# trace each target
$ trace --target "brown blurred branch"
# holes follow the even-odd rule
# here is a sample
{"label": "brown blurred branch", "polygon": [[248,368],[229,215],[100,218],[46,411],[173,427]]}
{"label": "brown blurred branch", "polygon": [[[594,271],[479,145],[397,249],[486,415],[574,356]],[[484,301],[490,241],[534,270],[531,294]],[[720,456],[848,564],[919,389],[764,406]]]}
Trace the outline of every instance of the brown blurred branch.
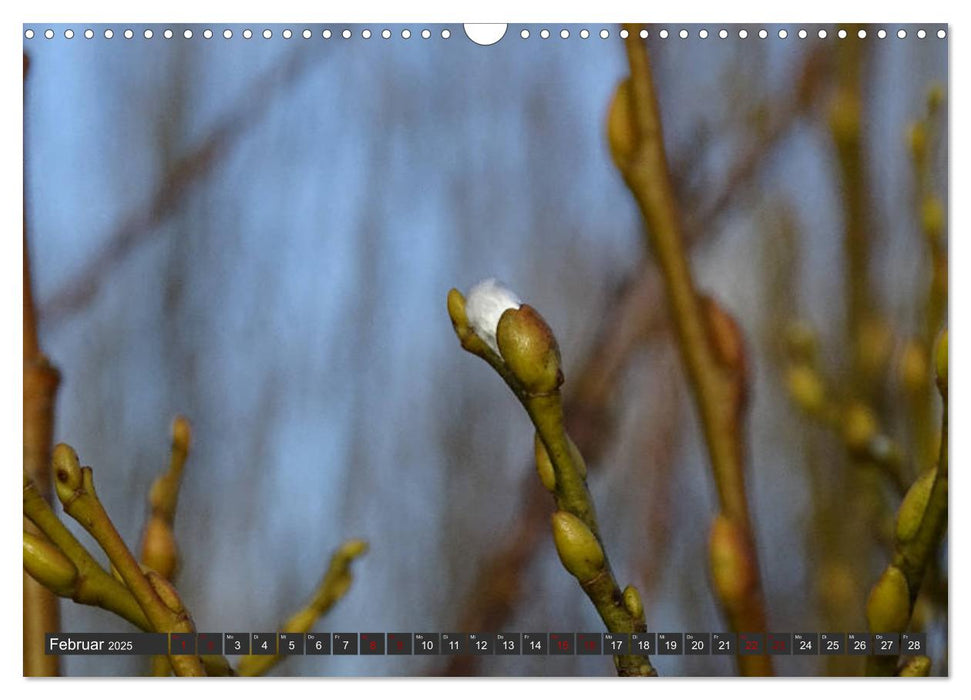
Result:
{"label": "brown blurred branch", "polygon": [[[42,353],[38,337],[30,267],[26,201],[26,180],[27,170],[24,166],[23,274],[23,382],[23,471],[35,484],[39,493],[49,502],[51,497],[50,460],[54,421],[53,414],[56,391],[59,383],[59,373]],[[45,633],[59,631],[59,609],[57,597],[25,572],[23,576],[23,672],[25,676],[54,676],[59,674],[58,657],[44,654]],[[39,532],[31,522],[24,517],[24,531],[33,535]],[[29,63],[28,56],[24,53],[24,79],[25,89]]]}
{"label": "brown blurred branch", "polygon": [[[564,399],[567,429],[591,469],[596,469],[612,434],[608,407],[631,353],[639,345],[669,328],[663,283],[650,256],[646,256],[640,270],[611,296],[589,355],[571,377],[571,390]],[[535,479],[531,457],[521,487],[521,517],[505,538],[507,544],[483,560],[474,579],[478,582],[460,607],[464,611],[458,627],[463,631],[499,631],[511,616],[522,590],[524,574],[544,534],[549,511],[547,495]],[[773,104],[765,131],[744,148],[711,198],[690,218],[685,243],[689,248],[712,235],[718,221],[736,202],[736,194],[754,180],[763,164],[782,136],[812,107],[822,85],[826,66],[824,52],[810,52],[801,67],[794,91]],[[479,656],[450,656],[440,675],[460,676],[475,675],[479,665]],[[692,151],[689,160],[679,164],[675,171],[685,174],[700,163],[702,154]],[[681,176],[674,179],[685,183],[689,178]]]}
{"label": "brown blurred branch", "polygon": [[306,52],[293,52],[286,61],[270,69],[245,89],[237,102],[192,151],[177,160],[164,175],[162,181],[149,202],[140,205],[116,228],[102,248],[93,255],[85,268],[75,277],[59,288],[41,307],[44,320],[56,323],[84,309],[96,295],[113,268],[122,262],[142,243],[159,230],[159,225],[176,211],[192,188],[210,174],[240,140],[247,130],[264,115],[277,97],[301,75],[308,66],[317,64],[307,59]]}

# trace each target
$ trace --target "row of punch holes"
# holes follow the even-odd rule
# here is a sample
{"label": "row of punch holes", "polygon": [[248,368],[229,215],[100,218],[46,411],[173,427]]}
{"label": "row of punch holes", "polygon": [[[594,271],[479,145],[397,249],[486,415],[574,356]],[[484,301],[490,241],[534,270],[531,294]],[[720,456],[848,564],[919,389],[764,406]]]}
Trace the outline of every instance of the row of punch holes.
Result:
{"label": "row of punch holes", "polygon": [[[683,28],[677,31],[662,28],[653,33],[659,39],[675,38],[688,39],[694,34],[699,40],[714,37],[724,40],[735,34],[740,40],[755,36],[765,40],[773,33],[780,39],[789,39],[790,31],[784,28],[771,33],[764,28],[751,32],[746,28],[730,31],[724,27],[716,31],[702,28],[693,32]],[[346,40],[354,38],[355,34],[350,28],[336,31],[327,28],[320,32],[321,39],[329,39],[339,37]],[[825,39],[832,35],[840,39],[846,39],[851,33],[845,29],[834,30],[820,29],[814,32],[819,39]],[[400,38],[406,40],[415,35],[427,40],[433,36],[433,32],[426,28],[414,33],[408,28],[402,28],[399,33]],[[298,33],[286,27],[278,33],[285,40],[299,35],[304,39],[311,39],[315,34],[309,29],[304,29]],[[24,37],[31,40],[40,35],[49,40],[55,38],[56,32],[49,27],[40,34],[32,28],[24,30]],[[602,40],[615,36],[625,40],[629,35],[628,30],[624,29],[612,31],[605,28],[596,33]],[[369,27],[358,31],[358,37],[367,40],[376,35]],[[171,28],[157,32],[162,39],[172,39],[177,35]],[[200,30],[199,35],[205,39],[212,39],[217,35],[211,28]],[[548,29],[544,28],[535,33],[540,39],[548,39],[555,34]],[[142,38],[150,40],[156,37],[156,31],[147,27],[141,33]],[[386,27],[378,34],[385,40],[393,38],[396,33]],[[594,34],[584,27],[575,33],[581,39],[588,39]],[[881,28],[872,33],[880,40],[892,35],[886,29]],[[238,35],[247,40],[257,35],[249,28],[240,31]],[[129,27],[121,32],[121,36],[130,40],[136,36],[136,32]],[[800,29],[793,32],[799,39],[807,39],[811,31]],[[86,39],[93,39],[97,33],[91,28],[82,31],[81,35]],[[266,28],[259,34],[265,39],[272,39],[275,35],[272,29]],[[226,28],[220,34],[225,39],[232,39],[236,34],[232,29]],[[452,37],[452,30],[445,28],[436,33],[446,40]],[[185,39],[193,39],[196,35],[192,29],[185,29],[180,34]],[[561,39],[569,39],[572,35],[569,29],[564,28],[557,33]],[[75,38],[76,32],[69,28],[63,31],[63,37],[69,40]],[[928,32],[921,27],[913,33],[919,39],[927,38]],[[114,39],[115,30],[107,28],[102,32],[105,39]],[[520,39],[528,39],[533,35],[528,28],[519,31]],[[862,28],[854,32],[859,39],[867,39],[868,31]],[[909,35],[906,29],[901,28],[896,31],[897,38],[904,39]],[[948,33],[942,28],[935,33],[939,39],[945,39]],[[652,36],[648,29],[642,29],[639,37],[646,39]]]}

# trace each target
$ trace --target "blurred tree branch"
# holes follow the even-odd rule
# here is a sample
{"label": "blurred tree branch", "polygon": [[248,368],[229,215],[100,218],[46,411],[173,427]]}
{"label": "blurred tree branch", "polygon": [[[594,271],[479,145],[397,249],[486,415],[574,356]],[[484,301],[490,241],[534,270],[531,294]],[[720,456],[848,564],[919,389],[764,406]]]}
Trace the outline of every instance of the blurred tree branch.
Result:
{"label": "blurred tree branch", "polygon": [[111,278],[111,270],[126,259],[141,244],[159,230],[159,225],[175,212],[196,184],[208,176],[240,140],[250,127],[259,121],[278,97],[311,66],[316,65],[305,52],[295,51],[285,61],[268,70],[243,91],[242,95],[193,150],[180,158],[163,175],[162,180],[149,202],[140,205],[115,229],[101,249],[94,253],[81,271],[55,291],[41,307],[44,322],[56,323],[84,309],[96,295],[104,282]]}
{"label": "blurred tree branch", "polygon": [[[34,302],[31,272],[27,217],[27,169],[25,155],[24,162],[23,278],[23,470],[36,486],[39,496],[49,501],[51,494],[50,471],[50,457],[54,426],[54,407],[60,375],[41,350],[37,328],[37,318]],[[23,576],[23,672],[25,676],[56,676],[59,672],[59,657],[44,654],[45,634],[59,631],[59,605],[55,596],[25,572]],[[25,518],[24,525],[25,536],[39,534],[34,525]],[[24,94],[26,98],[26,83],[30,60],[25,52],[24,57]],[[26,110],[24,111],[24,128],[26,141]]]}

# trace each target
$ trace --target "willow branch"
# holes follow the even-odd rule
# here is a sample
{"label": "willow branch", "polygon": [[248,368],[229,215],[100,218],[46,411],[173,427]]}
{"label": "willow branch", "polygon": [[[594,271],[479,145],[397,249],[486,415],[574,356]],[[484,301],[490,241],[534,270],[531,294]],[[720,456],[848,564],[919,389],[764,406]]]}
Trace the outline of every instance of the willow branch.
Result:
{"label": "willow branch", "polygon": [[[23,268],[23,470],[34,482],[43,498],[50,500],[50,453],[53,436],[55,399],[60,377],[59,373],[42,352],[38,338],[31,272],[27,217],[27,172],[25,155],[24,163]],[[58,601],[54,595],[26,574],[23,579],[23,672],[25,676],[55,676],[59,674],[59,657],[44,653],[45,634],[58,632],[60,626]],[[26,81],[29,65],[28,55],[24,53],[24,95],[26,99]],[[25,520],[25,532],[37,534],[31,524]],[[27,121],[25,112],[24,120],[25,138]]]}
{"label": "willow branch", "polygon": [[[70,599],[79,604],[97,607],[117,615],[143,631],[150,632],[155,631],[132,594],[122,583],[103,568],[55,515],[49,504],[40,496],[35,487],[25,476],[23,504],[24,514],[41,534],[24,533],[24,569],[36,581],[59,596]],[[225,657],[206,655],[202,658],[209,676],[234,675]],[[71,567],[66,566],[62,559],[67,561]],[[73,569],[74,574],[65,574]]]}
{"label": "willow branch", "polygon": [[[684,249],[684,239],[664,148],[662,129],[647,50],[639,35],[639,25],[627,25],[628,37],[626,41],[631,77],[620,89],[612,107],[611,120],[620,134],[626,127],[626,140],[614,138],[614,157],[641,210],[655,257],[661,270],[682,359],[703,426],[721,509],[713,524],[710,546],[712,574],[717,594],[731,626],[737,631],[761,631],[766,625],[760,579],[744,481],[742,421],[745,401],[745,366],[740,334],[733,321],[713,301],[704,301],[697,292]],[[740,670],[744,675],[767,675],[773,673],[769,656],[737,656]]]}
{"label": "willow branch", "polygon": [[848,38],[837,45],[837,85],[830,111],[830,130],[836,149],[836,160],[840,179],[843,210],[845,272],[844,277],[844,297],[847,303],[846,316],[847,333],[852,349],[851,380],[856,395],[870,399],[876,374],[879,369],[879,354],[870,347],[874,321],[872,286],[869,265],[872,233],[870,229],[869,200],[869,182],[864,153],[863,126],[865,118],[863,92],[867,42],[856,38],[854,27],[848,27]]}
{"label": "willow branch", "polygon": [[[144,572],[112,523],[96,494],[90,467],[81,467],[76,453],[68,445],[60,444],[55,447],[52,458],[57,494],[66,512],[83,526],[94,538],[106,554],[145,615],[154,632],[194,632],[194,625],[178,594],[168,581],[153,571]],[[169,653],[169,660],[175,673],[181,676],[201,676],[206,674],[201,659],[194,655],[178,655]]]}
{"label": "willow branch", "polygon": [[[361,540],[348,540],[332,556],[329,566],[310,602],[282,625],[279,632],[288,633],[305,633],[311,631],[315,623],[322,617],[345,595],[353,580],[350,567],[352,562],[367,551],[368,544]],[[242,657],[238,665],[238,673],[242,676],[261,676],[266,674],[285,657],[278,655],[259,655],[251,654]]]}
{"label": "willow branch", "polygon": [[[142,537],[141,552],[141,563],[173,583],[179,563],[179,555],[173,527],[183,469],[187,458],[191,439],[191,429],[187,419],[177,415],[173,422],[169,468],[156,478],[151,487],[148,498],[149,514]],[[151,658],[151,675],[156,676],[170,676],[171,669],[166,656],[156,655]]]}
{"label": "willow branch", "polygon": [[[943,402],[943,406],[938,465],[921,474],[907,493],[897,513],[896,528],[891,562],[871,590],[867,603],[867,618],[871,632],[899,633],[906,631],[913,615],[915,603],[926,573],[934,561],[947,527],[948,491],[948,373],[947,330],[941,333],[935,352],[938,386]],[[867,659],[867,675],[894,675],[898,662],[898,656],[872,656]]]}
{"label": "willow branch", "polygon": [[[593,501],[586,484],[586,466],[576,446],[566,433],[560,387],[563,381],[558,345],[548,325],[532,307],[525,305],[508,308],[491,331],[495,346],[484,340],[468,317],[466,299],[453,288],[448,294],[448,310],[456,334],[463,348],[485,360],[503,379],[522,404],[536,429],[535,451],[537,468],[541,483],[553,496],[557,509],[552,518],[553,537],[562,565],[575,576],[609,631],[629,633],[646,631],[646,625],[640,596],[632,585],[620,591],[603,547]],[[651,676],[657,674],[646,656],[616,655],[614,661],[618,674],[624,676]]]}

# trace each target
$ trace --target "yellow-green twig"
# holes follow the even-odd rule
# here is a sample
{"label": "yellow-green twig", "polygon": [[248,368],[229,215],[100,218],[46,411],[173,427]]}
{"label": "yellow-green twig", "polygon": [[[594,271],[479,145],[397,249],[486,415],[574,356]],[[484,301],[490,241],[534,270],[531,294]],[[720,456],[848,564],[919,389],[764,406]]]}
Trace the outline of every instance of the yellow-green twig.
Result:
{"label": "yellow-green twig", "polygon": [[[738,631],[763,631],[766,627],[762,590],[745,486],[742,423],[745,400],[745,372],[741,338],[733,320],[712,301],[704,302],[696,290],[684,248],[682,226],[672,187],[648,53],[637,25],[624,25],[629,35],[626,42],[631,78],[622,83],[613,102],[609,123],[613,129],[612,148],[614,158],[639,206],[645,222],[649,240],[663,276],[680,352],[701,419],[719,497],[720,511],[713,524],[710,548],[713,583],[732,628]],[[738,656],[739,668],[744,675],[771,675],[773,666],[768,656]],[[627,139],[617,139],[617,133],[627,133]]]}
{"label": "yellow-green twig", "polygon": [[[352,582],[351,563],[367,551],[367,543],[361,540],[348,540],[333,554],[328,568],[311,601],[303,608],[297,612],[282,625],[280,632],[305,633],[311,631],[315,623],[331,609],[346,593]],[[263,676],[284,658],[280,655],[251,655],[242,656],[238,665],[238,673],[242,676]]]}
{"label": "yellow-green twig", "polygon": [[[559,557],[567,571],[575,576],[609,631],[623,633],[645,632],[646,628],[643,606],[637,590],[629,585],[622,592],[612,571],[601,540],[593,501],[586,484],[586,465],[565,429],[560,387],[563,381],[558,345],[552,331],[537,311],[526,304],[505,310],[494,330],[498,352],[479,336],[467,318],[465,297],[454,288],[448,294],[448,311],[456,334],[463,348],[488,362],[504,380],[523,405],[536,430],[536,462],[542,484],[553,494],[557,509],[552,518],[553,537]],[[656,672],[647,656],[627,654],[613,656],[617,673],[623,676],[654,676]]]}
{"label": "yellow-green twig", "polygon": [[191,429],[187,420],[180,415],[173,420],[172,433],[172,442],[169,468],[154,480],[148,497],[149,515],[142,539],[141,562],[171,581],[176,573],[178,563],[178,552],[173,530],[174,519],[183,469],[187,458],[191,439]]}
{"label": "yellow-green twig", "polygon": [[[90,467],[81,467],[76,453],[68,445],[60,444],[54,448],[52,459],[56,492],[66,512],[78,521],[94,538],[105,552],[155,631],[160,632],[193,632],[194,627],[190,617],[174,589],[165,579],[151,571],[147,574],[143,571],[112,523],[96,494]],[[182,676],[201,676],[206,674],[199,656],[170,654],[169,659],[176,674]]]}
{"label": "yellow-green twig", "polygon": [[[191,439],[191,426],[183,416],[175,416],[172,427],[172,438],[169,467],[153,483],[148,496],[149,514],[142,537],[141,562],[168,580],[173,582],[179,565],[179,555],[173,527],[183,469],[187,458]],[[153,676],[167,676],[172,672],[166,656],[153,656],[151,660],[151,672]]]}
{"label": "yellow-green twig", "polygon": [[[938,466],[921,474],[907,493],[898,511],[892,560],[871,590],[867,603],[867,617],[871,632],[904,632],[910,623],[916,599],[925,575],[938,551],[947,523],[948,491],[948,405],[947,390],[948,372],[947,331],[943,330],[937,343],[935,358],[939,389],[943,400],[942,422]],[[898,660],[896,656],[872,656],[867,659],[867,675],[891,675],[895,672]]]}

